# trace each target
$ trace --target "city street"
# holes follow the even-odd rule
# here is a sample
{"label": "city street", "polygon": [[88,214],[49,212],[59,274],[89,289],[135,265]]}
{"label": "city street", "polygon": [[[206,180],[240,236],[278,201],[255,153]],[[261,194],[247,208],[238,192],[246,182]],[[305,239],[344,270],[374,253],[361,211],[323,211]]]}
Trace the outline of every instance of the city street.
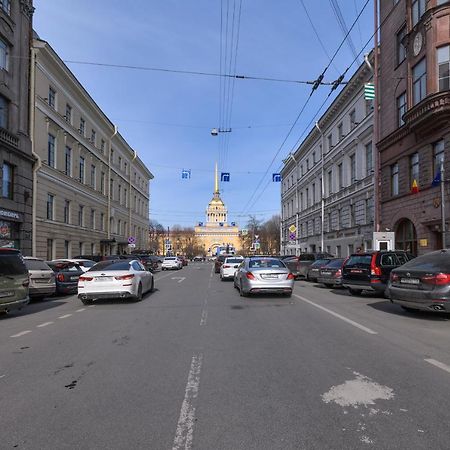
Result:
{"label": "city street", "polygon": [[350,297],[344,289],[329,290],[304,281],[297,281],[292,298],[271,296],[242,298],[231,282],[221,282],[211,263],[192,263],[181,270],[155,273],[155,292],[145,296],[143,302],[102,301],[86,307],[74,296],[54,298],[32,304],[22,311],[0,318],[0,391],[2,411],[2,437],[0,448],[37,449],[327,449],[374,448],[443,449],[449,447],[447,424],[450,420],[450,322],[447,317],[423,313],[409,314],[387,300],[371,296]]}

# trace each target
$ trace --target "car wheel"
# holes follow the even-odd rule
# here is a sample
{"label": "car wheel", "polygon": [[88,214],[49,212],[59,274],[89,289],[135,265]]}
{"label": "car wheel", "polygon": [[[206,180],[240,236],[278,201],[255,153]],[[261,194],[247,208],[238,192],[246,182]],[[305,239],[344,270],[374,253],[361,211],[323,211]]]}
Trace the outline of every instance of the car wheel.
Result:
{"label": "car wheel", "polygon": [[81,301],[84,305],[88,305],[92,303],[92,300],[88,299],[81,299]]}
{"label": "car wheel", "polygon": [[137,294],[135,298],[135,301],[138,302],[142,301],[143,297],[143,293],[142,286],[143,285],[139,284]]}
{"label": "car wheel", "polygon": [[348,288],[350,294],[354,296],[357,296],[361,295],[362,291],[362,289],[358,289]]}
{"label": "car wheel", "polygon": [[246,297],[249,295],[245,293],[242,286],[242,283],[241,283],[239,288],[239,292],[241,297]]}
{"label": "car wheel", "polygon": [[325,287],[329,288],[330,290],[333,286],[333,284],[329,283],[324,283]]}

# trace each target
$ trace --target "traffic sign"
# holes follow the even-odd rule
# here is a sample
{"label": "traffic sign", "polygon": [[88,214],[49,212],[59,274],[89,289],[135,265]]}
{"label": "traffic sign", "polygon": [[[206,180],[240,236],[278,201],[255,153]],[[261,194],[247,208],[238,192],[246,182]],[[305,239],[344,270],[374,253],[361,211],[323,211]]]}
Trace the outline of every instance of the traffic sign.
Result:
{"label": "traffic sign", "polygon": [[259,242],[255,242],[253,245],[255,250],[256,250],[260,249],[260,244]]}
{"label": "traffic sign", "polygon": [[248,234],[248,229],[242,229],[241,232],[242,235],[244,236]]}
{"label": "traffic sign", "polygon": [[297,229],[295,225],[291,225],[289,228],[289,230],[291,233],[295,233],[295,232]]}
{"label": "traffic sign", "polygon": [[128,236],[128,244],[135,244],[136,242],[136,238],[134,236],[130,236],[129,238]]}

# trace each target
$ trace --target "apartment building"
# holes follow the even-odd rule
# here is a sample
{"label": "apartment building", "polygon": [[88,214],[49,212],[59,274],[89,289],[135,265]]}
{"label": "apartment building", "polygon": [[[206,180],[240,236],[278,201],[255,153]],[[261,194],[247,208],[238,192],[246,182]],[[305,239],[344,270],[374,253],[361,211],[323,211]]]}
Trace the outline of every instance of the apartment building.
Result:
{"label": "apartment building", "polygon": [[349,81],[294,153],[289,154],[285,160],[282,172],[282,191],[281,195],[282,211],[281,246],[282,254],[298,254],[304,252],[326,251],[337,256],[346,256],[360,248],[372,248],[373,226],[373,102],[364,99],[364,84],[372,80],[372,71],[368,64],[363,63]]}
{"label": "apartment building", "polygon": [[33,40],[32,56],[33,60],[34,134],[34,150],[39,157],[36,190],[34,255],[48,259],[72,257],[79,255],[120,254],[128,252],[128,237],[134,237],[137,249],[147,249],[148,243],[149,188],[153,175],[80,83],[47,42],[37,38]]}
{"label": "apartment building", "polygon": [[0,247],[13,247],[21,249],[24,255],[31,255],[32,204],[33,198],[32,186],[33,162],[29,129],[29,50],[30,46],[32,17],[34,9],[31,0],[14,1],[4,0],[0,2]]}
{"label": "apartment building", "polygon": [[[380,19],[383,24],[380,33],[380,64],[379,87],[380,109],[380,134],[377,146],[380,153],[381,176],[380,191],[380,230],[395,232],[396,247],[408,250],[415,254],[422,254],[442,247],[441,197],[439,183],[431,184],[439,171],[441,159],[445,164],[445,179],[444,204],[449,205],[448,183],[450,168],[450,0],[405,0],[385,1],[380,4]],[[450,240],[447,235],[447,247]]]}

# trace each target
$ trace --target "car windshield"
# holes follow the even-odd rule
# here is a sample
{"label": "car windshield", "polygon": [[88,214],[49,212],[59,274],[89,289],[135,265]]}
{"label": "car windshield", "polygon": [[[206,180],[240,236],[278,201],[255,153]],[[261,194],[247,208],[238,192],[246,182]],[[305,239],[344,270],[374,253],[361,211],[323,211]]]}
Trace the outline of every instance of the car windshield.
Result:
{"label": "car windshield", "polygon": [[286,267],[284,263],[280,260],[276,259],[257,259],[255,260],[250,260],[249,263],[249,268],[284,268]]}
{"label": "car windshield", "polygon": [[2,252],[0,255],[0,276],[5,275],[12,275],[25,274],[28,272],[26,267],[20,255],[16,253],[10,253]]}
{"label": "car windshield", "polygon": [[88,270],[92,272],[97,271],[112,271],[129,270],[130,266],[130,261],[125,260],[122,260],[118,261],[104,261],[96,264]]}
{"label": "car windshield", "polygon": [[230,264],[241,263],[243,259],[244,258],[227,258],[225,261],[225,263],[232,263]]}
{"label": "car windshield", "polygon": [[320,266],[321,266],[328,263],[331,260],[327,259],[318,259],[320,260],[316,260],[311,266],[311,267]]}
{"label": "car windshield", "polygon": [[330,260],[330,262],[324,267],[329,268],[340,268],[342,265],[344,261],[344,259],[340,258],[336,258],[338,259]]}
{"label": "car windshield", "polygon": [[87,267],[89,268],[94,266],[96,263],[94,261],[90,261],[86,260],[88,261],[79,261],[78,263],[80,266]]}
{"label": "car windshield", "polygon": [[371,262],[372,258],[372,255],[352,255],[348,260],[345,265],[345,267],[350,267],[354,266],[365,267],[365,266],[370,267]]}
{"label": "car windshield", "polygon": [[40,260],[25,259],[24,262],[28,270],[51,270],[51,269],[44,261]]}
{"label": "car windshield", "polygon": [[178,259],[175,257],[167,257],[163,260],[168,261],[174,261]]}

